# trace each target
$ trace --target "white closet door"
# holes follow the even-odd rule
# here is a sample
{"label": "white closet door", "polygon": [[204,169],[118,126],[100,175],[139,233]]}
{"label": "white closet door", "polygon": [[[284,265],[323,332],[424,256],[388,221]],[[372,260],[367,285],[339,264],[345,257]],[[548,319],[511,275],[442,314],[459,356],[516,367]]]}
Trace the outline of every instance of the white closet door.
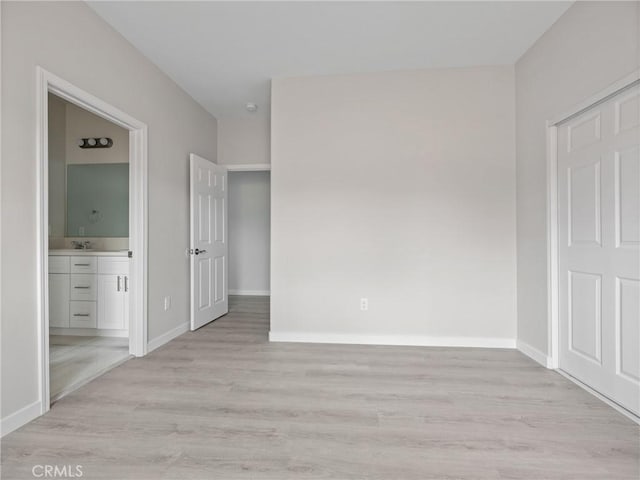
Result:
{"label": "white closet door", "polygon": [[558,131],[559,296],[560,318],[559,367],[563,370],[634,413],[640,414],[640,122],[640,87],[636,86],[560,125]]}

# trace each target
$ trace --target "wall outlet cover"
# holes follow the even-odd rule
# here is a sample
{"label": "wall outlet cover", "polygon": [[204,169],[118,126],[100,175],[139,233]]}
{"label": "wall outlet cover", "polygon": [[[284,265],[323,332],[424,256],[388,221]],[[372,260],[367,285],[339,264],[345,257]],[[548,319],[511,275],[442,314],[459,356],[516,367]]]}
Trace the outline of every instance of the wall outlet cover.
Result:
{"label": "wall outlet cover", "polygon": [[361,298],[360,301],[360,310],[363,311],[367,311],[368,309],[368,298]]}

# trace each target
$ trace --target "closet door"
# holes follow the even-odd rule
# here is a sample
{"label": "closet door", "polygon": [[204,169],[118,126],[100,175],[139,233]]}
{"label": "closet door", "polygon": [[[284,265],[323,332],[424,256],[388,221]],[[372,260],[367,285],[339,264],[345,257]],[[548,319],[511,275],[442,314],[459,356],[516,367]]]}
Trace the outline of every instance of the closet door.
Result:
{"label": "closet door", "polygon": [[559,296],[560,318],[559,366],[563,370],[634,413],[640,414],[640,115],[640,87],[636,86],[560,125],[558,131]]}

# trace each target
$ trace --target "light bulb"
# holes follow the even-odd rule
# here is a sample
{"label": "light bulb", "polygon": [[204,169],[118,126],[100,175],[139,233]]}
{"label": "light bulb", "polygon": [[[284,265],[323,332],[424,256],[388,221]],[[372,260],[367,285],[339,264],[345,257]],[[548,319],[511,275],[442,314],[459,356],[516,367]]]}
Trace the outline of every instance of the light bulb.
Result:
{"label": "light bulb", "polygon": [[95,146],[96,144],[97,143],[95,138],[90,138],[87,140],[87,144],[90,146]]}
{"label": "light bulb", "polygon": [[98,139],[101,146],[105,146],[108,145],[108,139],[103,137],[103,138]]}

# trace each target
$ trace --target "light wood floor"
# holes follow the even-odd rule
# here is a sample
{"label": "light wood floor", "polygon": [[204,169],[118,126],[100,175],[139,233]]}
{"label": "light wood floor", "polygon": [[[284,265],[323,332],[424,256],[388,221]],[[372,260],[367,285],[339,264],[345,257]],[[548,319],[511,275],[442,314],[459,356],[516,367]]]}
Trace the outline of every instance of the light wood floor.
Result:
{"label": "light wood floor", "polygon": [[543,368],[514,350],[290,344],[271,344],[267,342],[268,322],[267,304],[263,298],[233,299],[231,314],[193,333],[188,333],[142,359],[130,360],[56,403],[50,413],[6,437],[2,444],[3,479],[32,479],[31,469],[35,464],[82,465],[85,479],[421,479],[639,479],[639,427],[556,373]]}
{"label": "light wood floor", "polygon": [[88,381],[98,376],[114,366],[129,358],[129,342],[128,338],[81,336],[49,335],[50,391],[51,400],[54,401],[74,390]]}

